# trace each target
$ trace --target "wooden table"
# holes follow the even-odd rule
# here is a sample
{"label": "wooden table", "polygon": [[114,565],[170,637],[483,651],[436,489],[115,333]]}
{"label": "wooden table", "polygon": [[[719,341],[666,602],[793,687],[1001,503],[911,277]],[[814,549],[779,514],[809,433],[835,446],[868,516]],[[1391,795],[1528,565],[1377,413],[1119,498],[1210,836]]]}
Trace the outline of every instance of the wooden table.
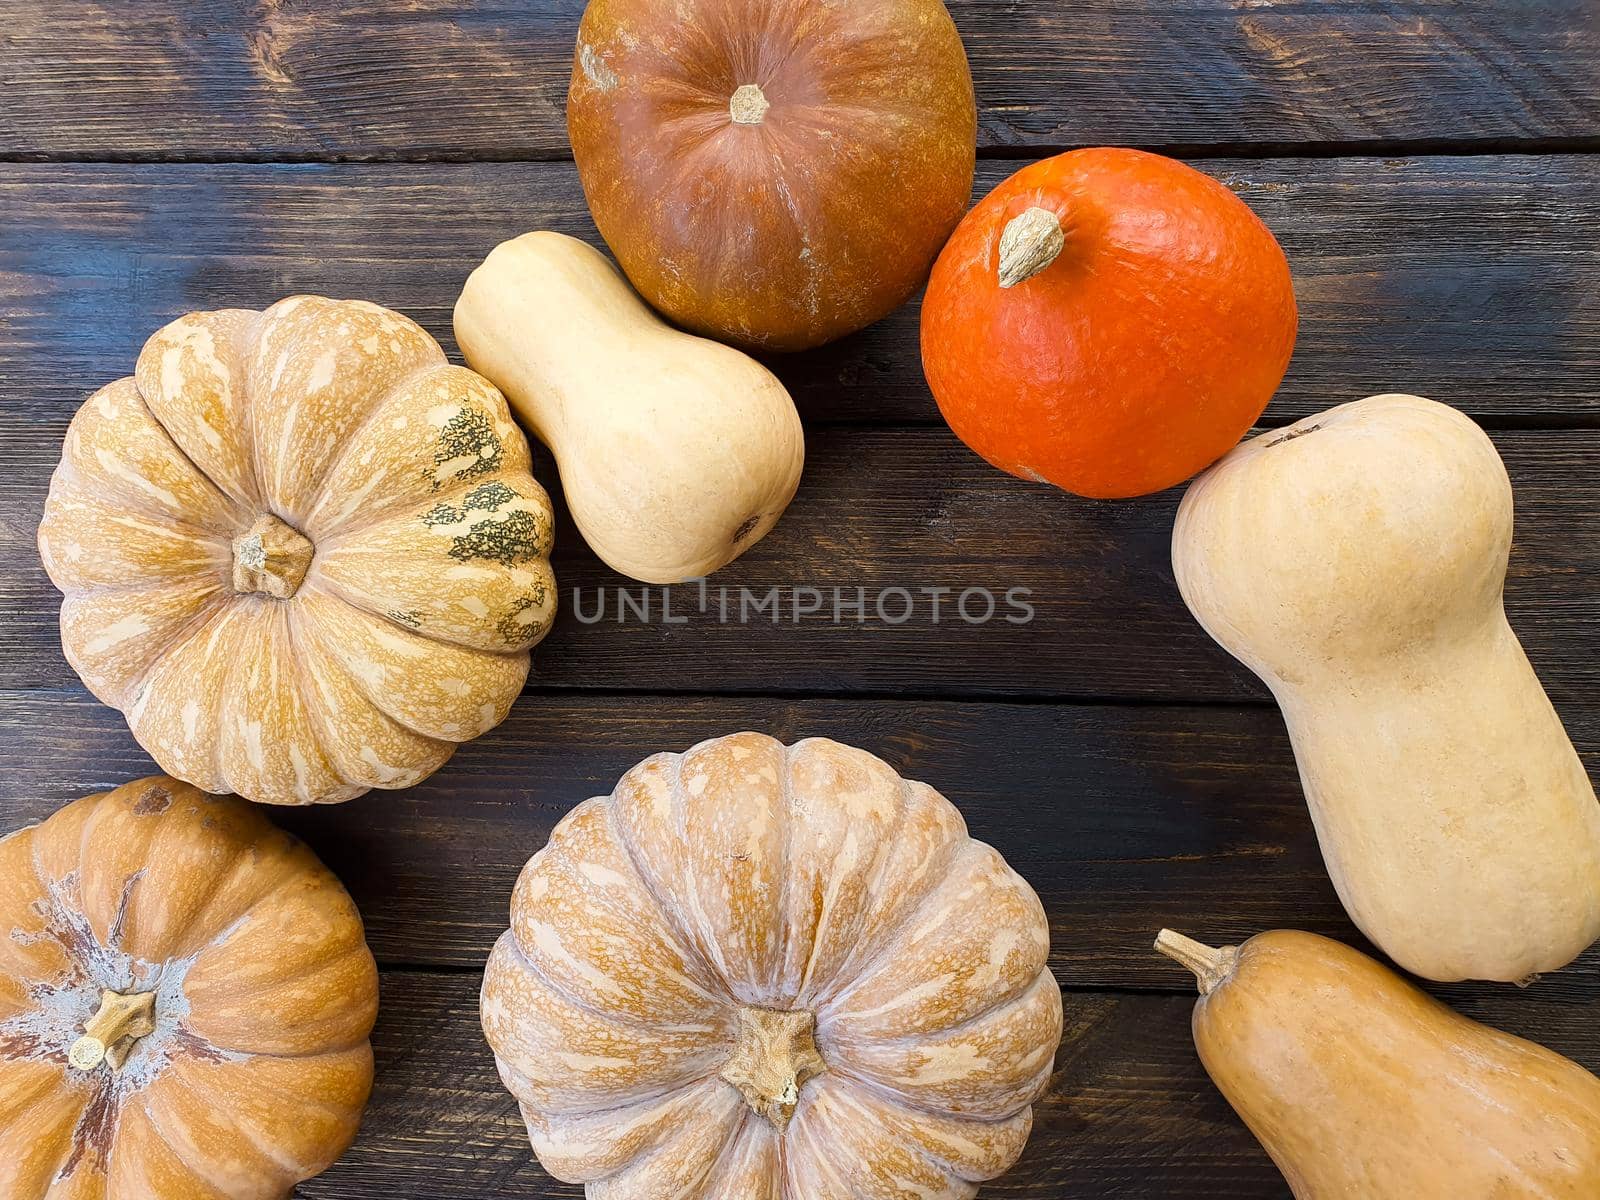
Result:
{"label": "wooden table", "polygon": [[[507,721],[418,788],[282,816],[348,882],[383,970],[377,1089],[359,1142],[305,1197],[572,1197],[537,1167],[477,1028],[478,971],[505,917],[513,876],[563,813],[648,753],[743,728],[856,742],[944,791],[1038,889],[1053,921],[1053,966],[1066,994],[1067,1034],[1025,1158],[985,1195],[1020,1197],[1283,1197],[1285,1184],[1203,1075],[1187,1036],[1191,992],[1180,971],[1147,948],[1162,922],[1219,940],[1290,925],[1357,940],[1325,878],[1278,713],[1254,679],[1204,636],[1176,596],[1167,551],[1176,493],[1132,503],[1090,503],[1001,475],[967,452],[940,423],[919,371],[914,304],[860,336],[774,364],[808,419],[809,456],[800,496],[774,533],[715,580],[737,588],[1031,588],[1032,623],[868,619],[578,623],[570,603],[626,584],[599,564],[561,514],[556,564],[567,612],[536,654],[532,683]],[[33,532],[68,417],[90,390],[128,371],[145,336],[184,310],[265,304],[297,291],[370,298],[416,317],[451,349],[449,310],[467,272],[496,241],[541,226],[595,239],[568,157],[562,107],[581,0],[307,0],[8,0],[0,30],[0,722],[0,828],[42,818],[63,801],[152,771],[118,714],[93,702],[60,655],[54,593],[38,564]],[[1170,151],[1227,181],[1268,221],[1291,256],[1302,313],[1299,349],[1268,424],[1381,390],[1412,390],[1461,406],[1490,428],[1516,483],[1518,532],[1507,596],[1513,621],[1583,754],[1600,755],[1600,638],[1594,576],[1600,538],[1600,26],[1591,0],[1493,4],[1430,0],[955,0],[980,95],[979,195],[1026,160],[1077,144],[1123,143]],[[1460,1008],[1600,1068],[1600,954],[1531,988],[1440,988]]]}

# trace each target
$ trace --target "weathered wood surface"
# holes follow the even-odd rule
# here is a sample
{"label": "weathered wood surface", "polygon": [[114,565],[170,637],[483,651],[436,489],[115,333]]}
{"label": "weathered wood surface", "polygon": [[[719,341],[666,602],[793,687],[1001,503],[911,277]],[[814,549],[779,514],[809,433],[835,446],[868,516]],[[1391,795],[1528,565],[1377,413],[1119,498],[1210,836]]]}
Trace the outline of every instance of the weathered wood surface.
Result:
{"label": "weathered wood surface", "polygon": [[[1018,1166],[980,1192],[982,1199],[1077,1200],[1091,1196],[1135,1200],[1285,1198],[1283,1179],[1207,1078],[1189,1039],[1190,997],[1067,993],[1065,1031],[1050,1090],[1035,1109],[1035,1126]],[[382,981],[382,1005],[375,1037],[378,1082],[358,1142],[332,1170],[299,1189],[305,1200],[354,1200],[383,1195],[452,1200],[525,1200],[529,1196],[578,1198],[582,1189],[556,1184],[536,1165],[513,1100],[500,1087],[489,1050],[477,1031],[477,976],[386,972]],[[1573,1001],[1506,988],[1460,1005],[1468,1015],[1549,1045],[1592,1069],[1600,1068],[1600,1000]]]}
{"label": "weathered wood surface", "polygon": [[[55,438],[72,407],[93,389],[129,371],[143,340],[164,322],[192,309],[264,305],[300,291],[366,298],[398,308],[427,326],[455,354],[449,316],[463,280],[496,242],[544,226],[598,241],[570,163],[432,164],[393,165],[0,165],[0,373],[6,381],[6,422],[38,422],[38,441]],[[1600,422],[1600,156],[1510,156],[1460,158],[1211,160],[1195,164],[1231,184],[1276,232],[1293,266],[1301,318],[1296,358],[1266,417],[1275,424],[1380,390],[1418,390],[1500,423]],[[778,358],[773,363],[810,421],[939,422],[920,367],[915,303],[861,334],[813,353]],[[982,162],[975,191],[981,195],[1021,163]]]}
{"label": "weathered wood surface", "polygon": [[[827,735],[870,749],[907,776],[935,785],[962,810],[973,835],[996,846],[1039,893],[1052,923],[1052,967],[1066,986],[1181,989],[1186,983],[1148,945],[1162,924],[1182,924],[1230,941],[1270,927],[1295,926],[1359,942],[1332,890],[1319,855],[1280,717],[1271,707],[1116,706],[532,694],[522,697],[504,726],[466,746],[433,778],[401,793],[376,792],[339,807],[274,810],[273,817],[305,838],[351,889],[365,917],[373,950],[388,965],[477,967],[506,923],[515,875],[573,804],[610,790],[618,775],[649,754],[743,729],[761,730],[788,742]],[[8,747],[7,770],[0,778],[0,829],[42,818],[65,801],[155,771],[117,714],[78,693],[0,693],[0,741]],[[1567,998],[1600,997],[1600,952],[1540,981],[1537,992]],[[1564,713],[1581,754],[1600,762],[1600,707],[1573,704]]]}
{"label": "weathered wood surface", "polygon": [[[1600,131],[1594,63],[1600,58],[1600,27],[1587,0],[1461,4],[1428,0],[1083,0],[1079,3],[949,0],[970,57],[980,104],[980,144],[993,149],[1110,143],[1202,148],[1332,141],[1360,150],[1393,140],[1466,145],[1517,139],[1594,139]],[[8,0],[0,50],[6,105],[0,109],[0,154],[65,155],[547,158],[566,156],[565,95],[582,4],[579,0],[408,0],[272,0],[248,6],[228,0]]]}
{"label": "weathered wood surface", "polygon": [[[563,607],[554,630],[534,652],[534,686],[652,692],[882,693],[1186,700],[1261,700],[1267,694],[1248,672],[1212,642],[1187,613],[1170,574],[1170,529],[1180,490],[1137,502],[1089,502],[994,471],[943,430],[834,426],[812,432],[801,493],[771,534],[711,580],[705,613],[693,586],[671,590],[672,624],[663,620],[662,592],[623,579],[596,560],[558,504],[555,567]],[[1585,700],[1600,684],[1600,600],[1593,585],[1595,547],[1600,544],[1600,430],[1495,432],[1516,489],[1518,525],[1507,599],[1512,620],[1556,703]],[[33,535],[59,438],[21,439],[0,424],[9,469],[0,479],[0,617],[6,621],[6,652],[0,658],[0,688],[70,686],[76,678],[60,654],[56,621],[59,599],[39,563]],[[959,618],[958,597],[972,587],[995,594],[995,618],[972,624]],[[1031,621],[1004,599],[1013,588],[1026,588]],[[540,453],[539,474],[558,493],[549,455]],[[935,625],[933,599],[922,588],[946,588]],[[867,618],[858,622],[850,610],[860,588]],[[780,611],[756,610],[774,587]],[[966,611],[977,620],[987,609],[975,594]],[[619,590],[633,597],[635,609],[622,608]],[[727,622],[722,621],[722,588],[728,589]],[[821,606],[796,623],[794,610]]]}
{"label": "weathered wood surface", "polygon": [[[812,428],[802,494],[775,532],[714,583],[825,592],[823,614],[722,624],[676,593],[677,623],[615,621],[618,578],[593,559],[562,512],[556,562],[566,609],[510,719],[416,789],[276,816],[307,839],[353,889],[384,970],[377,1089],[357,1146],[299,1194],[312,1200],[424,1195],[437,1200],[580,1196],[541,1173],[477,1028],[478,968],[504,922],[512,879],[565,811],[647,754],[742,728],[858,743],[944,791],[1038,889],[1052,921],[1052,967],[1068,990],[1064,1045],[1026,1157],[984,1197],[1284,1198],[1284,1181],[1205,1078],[1189,1043],[1187,978],[1147,946],[1163,922],[1221,941],[1291,925],[1359,942],[1324,873],[1280,718],[1257,683],[1197,629],[1172,586],[1167,541],[1177,496],[1095,505],[999,475],[944,431],[920,374],[915,304],[840,345],[774,362]],[[448,316],[463,277],[495,241],[541,226],[596,239],[569,163],[568,156],[562,107],[581,0],[323,1],[8,0],[0,25],[0,444],[0,832],[154,769],[121,720],[79,687],[56,644],[56,598],[38,565],[33,532],[67,419],[90,390],[129,371],[142,340],[164,321],[194,308],[264,304],[299,290],[371,298],[413,315],[453,349]],[[952,0],[980,93],[980,195],[1028,157],[1083,143],[1137,144],[1189,154],[1244,195],[1289,251],[1301,308],[1300,346],[1268,425],[1380,390],[1414,390],[1463,407],[1494,430],[1517,488],[1518,534],[1507,595],[1511,615],[1588,765],[1600,764],[1600,615],[1592,586],[1600,537],[1600,154],[1600,132],[1600,25],[1591,0],[1462,5],[1438,0]],[[1600,951],[1524,991],[1478,984],[1437,990],[1468,1013],[1600,1068]],[[905,624],[832,622],[832,590],[951,587],[936,627],[924,595]],[[1031,589],[1032,623],[969,625],[948,616],[951,597],[966,587]],[[572,588],[590,611],[607,588],[607,621],[577,622]]]}

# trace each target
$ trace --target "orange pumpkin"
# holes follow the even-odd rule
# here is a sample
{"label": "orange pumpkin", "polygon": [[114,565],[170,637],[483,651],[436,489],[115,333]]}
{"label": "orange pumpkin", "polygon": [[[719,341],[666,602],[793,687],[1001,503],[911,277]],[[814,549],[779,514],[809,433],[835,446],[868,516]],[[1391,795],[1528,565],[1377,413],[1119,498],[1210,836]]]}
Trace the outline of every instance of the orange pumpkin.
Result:
{"label": "orange pumpkin", "polygon": [[940,0],[682,0],[671,7],[652,0],[591,0],[581,23],[568,103],[568,131],[593,220],[637,290],[668,318],[698,333],[750,347],[790,350],[819,345],[874,322],[902,304],[925,278],[930,264],[968,203],[975,160],[976,112],[970,74],[959,34]]}
{"label": "orange pumpkin", "polygon": [[377,973],[358,913],[341,884],[302,843],[274,828],[259,810],[234,797],[213,797],[171,778],[153,777],[71,803],[43,822],[0,839],[0,1195],[10,1200],[286,1200],[297,1184],[329,1166],[353,1140],[372,1085],[373,1059],[368,1039],[377,1009]]}
{"label": "orange pumpkin", "polygon": [[922,356],[927,379],[946,421],[966,444],[998,468],[1088,497],[1115,498],[1147,494],[1180,483],[1225,454],[1256,421],[1282,379],[1293,349],[1298,321],[1288,263],[1270,231],[1240,199],[1220,183],[1172,159],[1125,149],[1084,149],[1029,165],[998,186],[964,218],[933,268],[922,313]]}

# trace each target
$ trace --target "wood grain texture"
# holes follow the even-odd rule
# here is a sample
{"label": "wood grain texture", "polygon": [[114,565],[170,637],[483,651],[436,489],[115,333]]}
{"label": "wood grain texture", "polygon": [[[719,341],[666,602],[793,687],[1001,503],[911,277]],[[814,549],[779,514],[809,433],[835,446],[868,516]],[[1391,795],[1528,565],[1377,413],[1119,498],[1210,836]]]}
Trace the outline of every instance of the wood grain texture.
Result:
{"label": "wood grain texture", "polygon": [[[981,1198],[1168,1200],[1180,1196],[1216,1200],[1288,1196],[1282,1178],[1206,1076],[1188,1035],[1191,997],[1069,992],[1065,997],[1066,1024],[1050,1090],[1035,1108],[1035,1129],[1014,1170],[980,1191]],[[299,1189],[305,1200],[354,1200],[379,1195],[427,1196],[432,1200],[520,1200],[582,1197],[581,1188],[555,1183],[537,1166],[512,1099],[501,1087],[477,1024],[478,976],[390,971],[382,977],[383,1003],[375,1035],[377,1086],[357,1143],[330,1171]],[[1466,1015],[1543,1043],[1591,1069],[1600,1068],[1600,1004],[1503,989],[1458,1004]]]}
{"label": "wood grain texture", "polygon": [[[561,596],[556,626],[533,655],[532,686],[650,692],[883,693],[1230,701],[1266,699],[1262,685],[1208,638],[1183,606],[1170,572],[1170,532],[1180,490],[1135,502],[1090,502],[1007,476],[973,456],[945,430],[833,427],[812,431],[800,494],[771,534],[711,579],[704,613],[694,586],[654,590],[616,576],[586,548],[562,506],[550,456],[536,450],[536,472],[557,500],[554,569]],[[1494,434],[1515,486],[1518,524],[1507,595],[1510,617],[1555,703],[1580,702],[1600,683],[1600,611],[1592,584],[1593,548],[1600,543],[1600,483],[1594,478],[1600,431],[1507,431]],[[54,439],[19,437],[0,414],[8,470],[0,479],[0,610],[9,644],[0,661],[0,688],[62,687],[76,682],[57,645],[58,598],[39,565],[32,535],[56,452]],[[995,595],[994,619],[972,624],[960,618],[960,596],[969,588]],[[1030,621],[1005,598],[1011,588],[1034,611]],[[976,593],[965,610],[976,621],[987,609]],[[938,623],[926,588],[940,588]],[[859,588],[867,619],[853,618]],[[670,595],[671,623],[663,619],[662,595]]]}
{"label": "wood grain texture", "polygon": [[[263,307],[295,291],[375,300],[416,318],[456,356],[449,316],[466,275],[496,243],[534,228],[552,228],[599,243],[570,163],[380,165],[0,165],[0,365],[9,389],[5,420],[38,421],[42,439],[62,427],[73,406],[98,386],[128,372],[142,342],[160,325],[189,310],[230,306]],[[1272,228],[1290,257],[1300,309],[1300,337],[1287,379],[1266,415],[1275,424],[1380,390],[1409,389],[1448,400],[1489,421],[1600,423],[1600,156],[1502,156],[1479,158],[1214,160],[1197,164],[1234,187]],[[814,352],[772,360],[808,421],[940,422],[920,369],[917,304],[912,303],[865,332]],[[981,162],[974,194],[983,195],[1020,163]]]}
{"label": "wood grain texture", "polygon": [[[1111,143],[1203,147],[1330,141],[1360,147],[1393,140],[1467,144],[1516,138],[1589,139],[1600,133],[1595,97],[1600,33],[1586,0],[1469,4],[1421,0],[1087,0],[1072,4],[949,0],[973,69],[980,110],[979,144],[986,149]],[[410,0],[403,4],[366,0],[164,3],[160,0],[10,0],[0,57],[8,104],[0,112],[0,154],[74,155],[549,158],[568,154],[563,110],[582,0]]]}
{"label": "wood grain texture", "polygon": [[[1052,968],[1067,987],[1177,988],[1187,983],[1147,947],[1162,924],[1185,923],[1215,940],[1245,937],[1266,927],[1294,926],[1358,942],[1326,878],[1279,715],[1272,708],[1118,706],[533,694],[523,696],[503,726],[463,748],[438,774],[419,786],[324,808],[272,810],[275,820],[305,837],[352,892],[363,912],[375,955],[386,965],[479,966],[507,922],[514,877],[567,810],[587,797],[608,793],[618,777],[645,756],[747,728],[790,741],[827,735],[876,753],[904,776],[932,784],[961,809],[973,836],[995,845],[1039,894],[1052,923]],[[65,801],[154,771],[115,713],[76,691],[0,694],[0,738],[9,748],[7,773],[0,781],[0,830],[41,818]],[[1600,985],[1600,952],[1591,952],[1572,967],[1542,979],[1536,991],[1581,1000]],[[1600,762],[1600,708],[1570,705],[1564,716],[1581,753]],[[1496,988],[1467,986],[1455,992],[1473,996]]]}

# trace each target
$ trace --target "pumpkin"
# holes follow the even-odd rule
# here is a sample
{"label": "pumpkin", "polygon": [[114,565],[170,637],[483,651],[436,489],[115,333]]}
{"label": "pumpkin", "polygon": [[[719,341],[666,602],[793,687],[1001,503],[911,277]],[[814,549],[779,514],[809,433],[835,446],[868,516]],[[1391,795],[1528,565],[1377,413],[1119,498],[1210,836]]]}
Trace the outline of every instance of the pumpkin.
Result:
{"label": "pumpkin", "polygon": [[503,1079],[520,1103],[537,1155],[551,1173],[608,1200],[858,1200],[966,1198],[1015,1161],[1031,1128],[1031,1105],[1046,1088],[1062,1027],[1062,996],[1046,965],[1049,926],[1036,896],[992,848],[970,839],[956,809],[929,786],[905,780],[871,754],[818,738],[787,747],[761,734],[741,733],[647,759],[628,772],[610,796],[588,800],[571,811],[521,873],[512,900],[511,928],[497,941],[484,978],[480,1016]]}
{"label": "pumpkin", "polygon": [[929,266],[968,203],[975,164],[976,110],[970,72],[958,32],[940,0],[685,0],[669,7],[652,0],[590,0],[580,25],[567,110],[569,134],[580,178],[595,223],[634,285],[662,314],[690,330],[747,347],[793,350],[819,345],[870,324],[902,304],[925,279]]}
{"label": "pumpkin", "polygon": [[368,303],[302,296],[261,311],[229,310],[188,314],[155,333],[142,349],[134,375],[100,389],[72,420],[39,529],[39,549],[50,578],[63,593],[61,637],[67,658],[96,697],[124,712],[135,737],[166,772],[206,789],[279,804],[341,801],[376,787],[406,787],[437,769],[455,748],[501,721],[526,680],[530,647],[548,631],[555,605],[549,499],[531,476],[528,447],[496,391],[472,372],[449,365],[434,339],[404,316]]}
{"label": "pumpkin", "polygon": [[1489,1200],[1583,1200],[1600,1194],[1600,1079],[1550,1050],[1466,1019],[1371,959],[1335,941],[1298,931],[1265,932],[1236,947],[1212,948],[1170,931],[1162,931],[1156,947],[1195,972],[1201,994],[1193,1013],[1194,1041],[1207,1073],[1282,1171],[1297,1200]]}
{"label": "pumpkin", "polygon": [[614,569],[637,580],[665,584],[708,575],[751,547],[771,529],[796,492],[804,458],[803,430],[792,400],[769,370],[734,349],[676,331],[655,318],[601,253],[581,241],[551,232],[534,232],[501,244],[471,274],[455,307],[455,336],[469,364],[502,389],[519,417],[554,452],[568,504],[585,541]]}
{"label": "pumpkin", "polygon": [[1265,681],[1282,709],[1325,860],[1343,903],[1362,932],[1405,969],[1432,980],[1518,980],[1566,965],[1600,935],[1600,809],[1585,770],[1505,617],[1502,595],[1512,531],[1512,490],[1491,440],[1470,420],[1447,406],[1413,396],[1386,394],[1336,408],[1246,442],[1194,484],[1180,505],[1172,542],[1174,573],[1187,605],[1212,637]]}
{"label": "pumpkin", "polygon": [[1172,159],[1129,149],[1076,150],[1025,167],[994,188],[961,222],[934,266],[922,308],[921,343],[925,375],[943,416],[961,441],[999,469],[1092,498],[1122,498],[1159,491],[1185,480],[1229,450],[1259,417],[1285,374],[1297,333],[1296,307],[1287,260],[1267,227],[1224,185]]}
{"label": "pumpkin", "polygon": [[12,1200],[102,1197],[106,1200],[275,1200],[330,1165],[353,1140],[371,1088],[374,1064],[368,1040],[377,1009],[377,974],[356,909],[342,886],[307,849],[237,798],[209,796],[175,779],[154,776],[76,802],[0,841],[0,1193]]}

